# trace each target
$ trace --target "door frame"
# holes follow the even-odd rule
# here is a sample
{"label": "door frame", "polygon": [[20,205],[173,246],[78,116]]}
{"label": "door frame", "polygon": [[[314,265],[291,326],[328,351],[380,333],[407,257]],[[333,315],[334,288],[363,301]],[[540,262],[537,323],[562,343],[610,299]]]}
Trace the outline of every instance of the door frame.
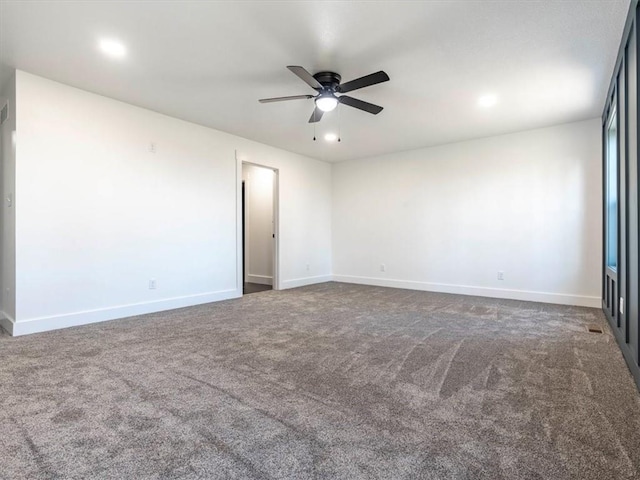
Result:
{"label": "door frame", "polygon": [[273,243],[272,247],[273,263],[273,277],[272,286],[273,290],[281,290],[280,277],[280,257],[279,252],[280,244],[279,240],[280,236],[279,193],[279,169],[273,167],[268,165],[242,159],[236,151],[236,261],[237,265],[236,280],[236,288],[239,296],[243,296],[243,286],[244,282],[243,273],[244,261],[243,254],[244,250],[243,241],[243,230],[244,232],[242,205],[242,168],[244,164],[268,169],[274,172],[273,190]]}

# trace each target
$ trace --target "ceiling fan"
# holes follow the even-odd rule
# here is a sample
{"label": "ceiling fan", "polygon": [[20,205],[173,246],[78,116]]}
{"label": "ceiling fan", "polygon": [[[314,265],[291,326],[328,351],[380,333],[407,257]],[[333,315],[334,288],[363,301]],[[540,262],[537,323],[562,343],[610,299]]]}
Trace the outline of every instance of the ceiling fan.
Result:
{"label": "ceiling fan", "polygon": [[340,75],[333,72],[321,72],[311,75],[307,70],[300,66],[288,66],[287,68],[300,78],[316,91],[318,95],[301,95],[260,99],[259,103],[266,103],[282,101],[314,98],[315,108],[310,118],[309,123],[319,122],[324,113],[335,109],[339,103],[374,114],[380,113],[384,108],[346,95],[337,96],[336,94],[342,94],[390,80],[389,76],[382,70],[342,84]]}

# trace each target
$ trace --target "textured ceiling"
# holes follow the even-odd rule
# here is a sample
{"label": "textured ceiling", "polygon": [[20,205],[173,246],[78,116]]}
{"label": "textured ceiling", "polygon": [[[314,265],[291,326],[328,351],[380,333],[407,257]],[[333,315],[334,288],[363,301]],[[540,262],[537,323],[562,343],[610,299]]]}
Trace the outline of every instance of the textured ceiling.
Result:
{"label": "textured ceiling", "polygon": [[[630,0],[357,2],[189,1],[0,1],[0,82],[16,68],[159,112],[320,159],[340,161],[590,118],[600,116]],[[313,73],[323,70],[337,71],[345,81],[379,70],[386,70],[392,81],[350,93],[349,95],[386,107],[377,117],[345,106],[325,115],[317,130],[318,136],[340,130],[342,143],[313,142],[314,129],[307,121],[313,109],[313,100],[258,104],[257,98],[314,93],[302,81],[286,69],[286,65],[302,65]],[[107,59],[96,46],[102,37],[117,38],[126,44],[129,54],[122,60]],[[498,96],[498,104],[489,109],[478,108],[478,97],[489,92]]]}

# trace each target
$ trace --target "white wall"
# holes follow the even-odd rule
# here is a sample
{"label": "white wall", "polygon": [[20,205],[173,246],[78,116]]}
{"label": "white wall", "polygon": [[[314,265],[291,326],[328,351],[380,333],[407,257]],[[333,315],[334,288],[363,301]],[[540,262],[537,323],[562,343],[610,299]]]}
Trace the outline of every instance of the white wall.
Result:
{"label": "white wall", "polygon": [[0,127],[0,203],[1,212],[0,218],[0,324],[8,330],[12,319],[15,317],[15,208],[7,202],[7,198],[11,198],[13,203],[15,187],[16,133],[16,88],[15,77],[12,77],[7,84],[3,86],[0,96],[0,109],[7,103],[8,107],[8,118]]}
{"label": "white wall", "polygon": [[245,202],[246,206],[245,231],[245,281],[267,285],[273,285],[274,229],[273,217],[274,207],[274,171],[270,169],[247,164],[243,164],[243,178],[245,185]]}
{"label": "white wall", "polygon": [[[596,306],[600,303],[601,211],[600,128],[598,119],[577,123],[332,165],[102,97],[19,71],[16,75],[17,143],[11,143],[9,171],[3,163],[3,189],[14,189],[16,268],[3,263],[3,286],[15,282],[15,309],[3,300],[7,328],[16,335],[241,296],[239,207],[242,160],[278,170],[279,194],[277,236],[280,253],[280,289],[331,280]],[[3,205],[2,258],[12,260],[12,213]],[[156,279],[157,289],[149,290],[149,279]],[[496,271],[504,271],[504,281],[497,280]]]}
{"label": "white wall", "polygon": [[[333,271],[335,280],[417,289],[594,306],[600,307],[601,257],[601,140],[599,118],[576,123],[336,164],[333,169]],[[504,281],[497,280],[497,271],[504,271]],[[381,272],[380,264],[385,264],[386,272]]]}
{"label": "white wall", "polygon": [[[18,150],[16,180],[17,255],[15,335],[240,296],[238,218],[239,208],[240,158],[278,168],[280,185],[280,271],[282,288],[328,280],[331,273],[331,176],[329,164],[172,118],[18,71]],[[156,279],[157,289],[149,290],[149,279]],[[155,144],[155,153],[148,151],[151,143]]]}
{"label": "white wall", "polygon": [[331,201],[331,164],[325,163],[246,140],[238,144],[238,160],[262,165],[277,170],[278,194],[278,225],[276,225],[276,240],[280,254],[279,288],[289,288],[331,280],[332,257],[331,234],[331,220],[332,216]]}

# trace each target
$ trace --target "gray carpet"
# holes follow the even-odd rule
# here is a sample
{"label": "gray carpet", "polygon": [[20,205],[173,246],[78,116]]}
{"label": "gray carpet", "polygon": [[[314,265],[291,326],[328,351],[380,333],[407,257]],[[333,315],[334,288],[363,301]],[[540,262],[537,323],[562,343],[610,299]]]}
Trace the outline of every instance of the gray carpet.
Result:
{"label": "gray carpet", "polygon": [[91,478],[134,479],[510,479],[638,479],[640,468],[640,398],[612,335],[587,333],[587,323],[606,324],[600,310],[331,283],[291,290],[256,293],[241,299],[24,337],[0,335],[0,479]]}

